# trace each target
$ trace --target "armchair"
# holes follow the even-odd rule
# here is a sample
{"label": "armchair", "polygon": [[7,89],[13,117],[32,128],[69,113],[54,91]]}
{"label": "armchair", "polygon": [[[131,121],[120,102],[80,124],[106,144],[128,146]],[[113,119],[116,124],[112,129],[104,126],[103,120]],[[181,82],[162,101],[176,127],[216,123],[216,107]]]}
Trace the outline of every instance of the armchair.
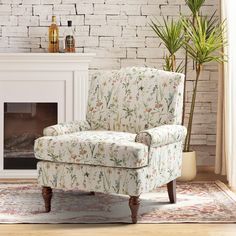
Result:
{"label": "armchair", "polygon": [[131,211],[131,218],[133,223],[137,223],[137,215],[140,202],[139,197],[142,193],[148,192],[166,183],[171,204],[176,202],[175,179],[181,175],[182,149],[182,143],[186,134],[186,128],[180,125],[182,116],[183,87],[184,79],[183,74],[161,71],[156,69],[131,67],[122,69],[118,71],[97,72],[91,79],[88,101],[86,121],[74,121],[45,128],[43,137],[36,139],[34,149],[36,158],[40,160],[37,165],[38,177],[38,182],[42,189],[46,212],[51,210],[52,189],[79,189],[93,193],[97,192],[123,194],[130,195],[129,204]]}

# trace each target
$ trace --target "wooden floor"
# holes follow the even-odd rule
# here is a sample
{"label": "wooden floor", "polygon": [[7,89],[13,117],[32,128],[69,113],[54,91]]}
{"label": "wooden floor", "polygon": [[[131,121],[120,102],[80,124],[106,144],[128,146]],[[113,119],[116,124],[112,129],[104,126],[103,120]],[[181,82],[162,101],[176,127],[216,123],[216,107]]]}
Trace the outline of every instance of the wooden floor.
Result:
{"label": "wooden floor", "polygon": [[[95,236],[97,235],[102,236],[106,235],[117,236],[129,236],[133,235],[138,236],[180,236],[198,235],[207,236],[236,236],[236,224],[139,224],[135,225],[129,224],[102,224],[98,225],[94,224],[93,225],[79,224],[75,224],[71,225],[67,224],[52,224],[48,225],[42,224],[2,224],[0,227],[0,236],[81,236],[79,235],[88,236]],[[226,179],[221,176],[215,175],[211,172],[207,171],[202,171],[198,175],[196,180],[215,180],[219,179],[223,182],[227,183]],[[7,180],[7,182],[17,182],[19,181],[13,180]],[[6,182],[6,180],[0,180],[0,182]]]}

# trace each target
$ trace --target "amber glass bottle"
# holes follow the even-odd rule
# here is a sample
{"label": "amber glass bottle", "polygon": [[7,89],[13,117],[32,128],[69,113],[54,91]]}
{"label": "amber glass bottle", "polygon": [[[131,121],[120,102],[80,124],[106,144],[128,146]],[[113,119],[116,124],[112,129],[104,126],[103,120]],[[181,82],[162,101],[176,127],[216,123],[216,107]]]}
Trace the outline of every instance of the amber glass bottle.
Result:
{"label": "amber glass bottle", "polygon": [[52,23],[50,27],[49,28],[49,44],[48,51],[51,53],[55,53],[59,52],[59,29],[56,23],[56,16],[52,16]]}
{"label": "amber glass bottle", "polygon": [[72,21],[68,21],[68,28],[65,33],[65,52],[67,52],[71,53],[75,52],[75,42],[74,33],[72,27]]}

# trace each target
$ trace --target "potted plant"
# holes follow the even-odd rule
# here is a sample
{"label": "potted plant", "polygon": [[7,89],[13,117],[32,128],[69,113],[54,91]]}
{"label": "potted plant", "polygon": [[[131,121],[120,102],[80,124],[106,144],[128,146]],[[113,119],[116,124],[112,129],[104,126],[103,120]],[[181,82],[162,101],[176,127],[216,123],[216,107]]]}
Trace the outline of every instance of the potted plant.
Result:
{"label": "potted plant", "polygon": [[190,145],[194,112],[195,105],[196,99],[198,82],[202,72],[204,64],[215,61],[216,62],[222,62],[223,58],[221,50],[226,42],[225,41],[223,36],[224,34],[224,23],[216,23],[212,16],[209,20],[207,17],[202,17],[197,15],[194,23],[189,21],[188,19],[183,19],[182,21],[187,37],[184,43],[186,48],[188,52],[188,56],[193,59],[195,66],[194,65],[196,74],[191,103],[190,111],[187,128],[187,134],[184,145],[183,153],[183,164],[182,175],[181,180],[189,180],[193,179],[196,175],[196,170],[192,169],[191,171],[191,161],[194,162],[194,166],[196,166],[196,156],[195,152],[190,149]]}
{"label": "potted plant", "polygon": [[[224,23],[219,23],[217,18],[215,18],[215,13],[209,18],[200,15],[199,12],[201,7],[205,0],[186,0],[186,3],[189,7],[192,13],[192,18],[182,17],[181,20],[181,26],[177,27],[183,32],[178,32],[180,38],[184,40],[181,46],[175,48],[185,48],[185,53],[184,68],[171,66],[170,67],[166,66],[174,64],[169,62],[172,60],[166,60],[170,57],[165,57],[165,64],[164,69],[165,69],[177,72],[182,72],[184,69],[185,77],[187,77],[187,70],[189,57],[193,60],[193,65],[196,73],[195,82],[192,95],[190,111],[187,127],[187,135],[184,143],[183,152],[182,174],[179,180],[191,180],[195,178],[196,174],[196,152],[190,149],[193,119],[197,92],[198,82],[202,72],[204,64],[215,61],[218,62],[222,62],[223,58],[221,50],[225,43],[223,36],[224,34]],[[162,40],[165,46],[169,42],[174,41],[175,34],[171,33],[171,29],[176,28],[180,21],[169,24],[164,21],[164,25],[163,27],[157,24],[152,21],[151,27]],[[184,91],[183,119],[185,115],[185,103],[186,85]],[[165,30],[169,34],[164,34]],[[184,124],[184,118],[181,123]],[[170,26],[174,24],[176,27]],[[168,51],[170,52],[169,48],[167,47]],[[170,56],[174,57],[171,53]]]}

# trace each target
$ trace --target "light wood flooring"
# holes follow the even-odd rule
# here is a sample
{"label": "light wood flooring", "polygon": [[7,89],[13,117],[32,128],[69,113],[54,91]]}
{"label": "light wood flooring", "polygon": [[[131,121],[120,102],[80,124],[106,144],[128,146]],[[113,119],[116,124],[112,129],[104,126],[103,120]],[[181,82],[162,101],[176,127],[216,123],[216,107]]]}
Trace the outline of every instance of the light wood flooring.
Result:
{"label": "light wood flooring", "polygon": [[[67,224],[60,224],[55,225],[51,224],[50,225],[42,224],[2,224],[0,227],[0,236],[81,236],[102,236],[106,235],[113,236],[129,236],[133,235],[138,236],[187,236],[192,235],[196,236],[200,235],[205,236],[236,236],[236,224],[140,224],[134,225],[130,224],[102,224],[98,225],[94,224],[93,225],[79,224],[75,224],[71,225]],[[212,170],[207,170],[201,169],[201,171],[197,176],[196,180],[215,180],[219,179],[223,182],[228,183],[224,177],[213,174]],[[0,180],[0,182],[22,182],[22,180]],[[35,180],[30,180],[33,182]]]}

